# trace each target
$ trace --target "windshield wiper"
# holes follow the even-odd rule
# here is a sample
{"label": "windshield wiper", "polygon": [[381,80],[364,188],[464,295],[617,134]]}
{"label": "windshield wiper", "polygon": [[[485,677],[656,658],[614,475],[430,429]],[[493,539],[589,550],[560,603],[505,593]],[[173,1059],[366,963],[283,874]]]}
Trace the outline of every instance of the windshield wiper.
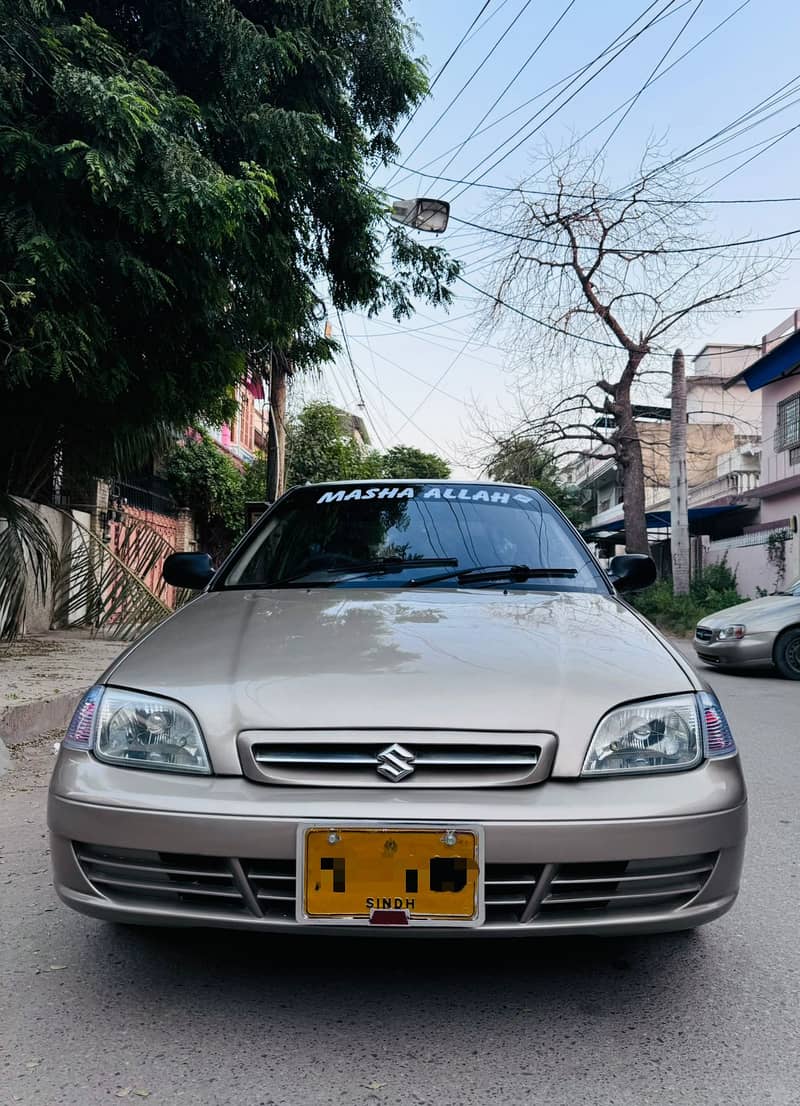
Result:
{"label": "windshield wiper", "polygon": [[376,575],[400,572],[412,568],[420,568],[457,566],[459,561],[455,558],[442,557],[418,558],[386,557],[351,564],[332,567],[326,571],[330,574],[347,574]]}
{"label": "windshield wiper", "polygon": [[578,572],[576,568],[562,567],[532,567],[525,565],[500,565],[496,566],[477,566],[434,575],[422,579],[411,581],[408,586],[422,586],[456,578],[459,584],[508,580],[516,583],[539,578],[574,578]]}
{"label": "windshield wiper", "polygon": [[326,572],[329,576],[342,575],[350,575],[366,577],[400,572],[413,568],[458,566],[457,558],[410,558],[388,557],[332,567],[327,570],[323,568],[302,571],[269,582],[260,586],[267,588],[276,588],[292,585],[314,587],[332,587],[335,580],[315,579],[307,580],[319,572]]}

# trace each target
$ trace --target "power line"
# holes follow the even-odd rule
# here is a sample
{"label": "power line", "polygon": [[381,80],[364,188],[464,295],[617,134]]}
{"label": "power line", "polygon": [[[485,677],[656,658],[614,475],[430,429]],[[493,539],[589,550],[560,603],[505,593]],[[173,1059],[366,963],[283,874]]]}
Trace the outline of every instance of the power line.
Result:
{"label": "power line", "polygon": [[[456,465],[460,463],[457,460],[447,453],[437,441],[408,416],[390,396],[381,389],[377,383],[365,371],[363,374],[367,380],[406,421],[403,425],[409,424],[412,426],[435,447],[440,454],[444,455],[445,459]],[[393,432],[393,436],[397,439],[399,431]]]}
{"label": "power line", "polygon": [[[618,47],[614,53],[594,72],[589,75],[568,97],[555,107],[551,113],[524,135],[511,147],[478,176],[477,180],[480,181],[525,143],[607,68],[634,42],[657,22],[658,17],[654,17]],[[523,131],[562,95],[560,91],[511,135],[486,155],[468,171],[467,176],[470,176]],[[581,76],[594,66],[655,6],[656,0],[652,1],[644,11],[617,36],[610,45],[594,58],[579,72]],[[669,8],[673,6],[676,0],[668,0],[657,16],[663,16]],[[462,194],[458,192],[453,200]]]}
{"label": "power line", "polygon": [[[456,279],[493,302],[508,309],[529,321],[574,340],[582,341],[593,345],[613,349],[618,352],[625,353],[624,347],[617,344],[577,334],[533,316],[512,304],[476,285],[459,275]],[[751,349],[754,347],[750,344],[723,351],[726,355]],[[654,356],[673,357],[668,351],[651,350],[647,356]]]}
{"label": "power line", "polygon": [[[567,74],[563,77],[542,89],[537,93],[476,132],[472,137],[477,138],[500,125],[552,91],[568,84],[576,77],[580,76],[596,61],[605,56],[617,43],[622,36],[618,36],[598,57]],[[674,11],[661,14],[653,21],[652,26],[670,18],[682,9],[690,4],[692,0],[684,0]],[[449,154],[458,147],[457,143],[422,165],[427,169],[441,159]],[[398,185],[409,179],[418,170],[413,170],[401,179]],[[639,20],[637,19],[621,34],[623,35]],[[633,41],[633,35],[626,43],[626,45]]]}
{"label": "power line", "polygon": [[[523,6],[478,65],[473,71],[458,91],[440,113],[422,137],[415,145],[409,156],[413,155],[424,143],[430,135],[442,121],[454,105],[492,57],[503,41],[533,1],[534,0],[525,0]],[[388,188],[397,175],[396,169],[384,187]]]}
{"label": "power line", "polygon": [[28,58],[24,55],[2,34],[0,34],[0,39],[13,54],[20,60],[36,76],[57,96],[59,95],[52,83],[30,62]]}
{"label": "power line", "polygon": [[486,0],[458,42],[432,80],[425,95],[417,104],[412,113],[406,121],[396,137],[395,142],[399,140],[413,121],[425,100],[430,96],[437,83],[452,61],[481,17],[489,6],[492,0]]}
{"label": "power line", "polygon": [[697,3],[655,66],[651,71],[647,79],[628,104],[624,112],[612,129],[600,147],[595,153],[589,167],[586,171],[586,176],[590,172],[640,98],[655,78],[657,74],[688,27],[697,14],[705,0],[697,0]]}
{"label": "power line", "polygon": [[[567,147],[567,151],[571,150],[578,146],[595,131],[620,111],[633,103],[650,86],[663,78],[682,61],[689,56],[738,14],[744,7],[748,6],[751,0],[744,0],[738,6],[664,69],[652,76],[639,91],[624,101],[576,139]],[[677,10],[670,15],[677,14]]]}
{"label": "power line", "polygon": [[[548,190],[531,188],[513,185],[501,185],[453,177],[437,176],[411,166],[400,165],[411,174],[417,174],[432,180],[440,180],[446,183],[476,187],[508,194],[517,193],[524,195],[555,198],[559,196],[572,199],[587,200],[593,199],[597,202],[615,201],[619,196],[591,196],[587,193],[564,192],[560,193]],[[765,197],[697,200],[692,202],[705,205],[726,205],[775,204],[800,202],[800,195],[787,197]],[[667,198],[648,198],[647,205],[685,205],[687,201]]]}
{"label": "power line", "polygon": [[[506,95],[567,15],[577,0],[569,0],[566,6],[515,73],[472,130],[451,153],[449,159],[440,171],[444,173],[449,167],[467,143],[471,140],[478,130]],[[435,180],[442,179],[438,175]]]}
{"label": "power line", "polygon": [[[394,360],[377,351],[377,356],[383,361],[407,375],[411,378],[427,386],[430,382],[425,379]],[[449,399],[471,409],[471,405],[464,399],[437,386],[434,386],[434,390]],[[362,346],[366,347],[359,339],[353,338],[353,341]]]}
{"label": "power line", "polygon": [[336,312],[344,343],[347,356],[352,373],[359,401],[359,406],[363,408],[366,407],[350,346],[349,339],[339,308],[337,307]]}
{"label": "power line", "polygon": [[[757,245],[795,236],[800,234],[800,227],[792,230],[772,235],[740,240],[727,243],[717,243],[695,246],[676,248],[642,247],[631,245],[616,247],[604,247],[606,253],[623,256],[630,253],[646,255],[685,254],[713,251],[720,251],[741,246]],[[450,216],[457,222],[494,235],[551,247],[563,248],[568,250],[572,248],[569,243],[556,242],[487,226]],[[576,243],[579,249],[596,249],[595,243]],[[684,204],[690,204],[692,200],[685,200]]]}
{"label": "power line", "polygon": [[411,423],[413,419],[425,405],[430,398],[434,391],[438,390],[446,377],[455,366],[467,349],[473,337],[469,336],[447,366],[429,389],[427,393],[414,409],[412,413],[400,427],[398,433],[402,430],[407,423]]}
{"label": "power line", "polygon": [[[773,92],[759,101],[755,105],[715,132],[706,139],[664,163],[649,173],[650,176],[665,170],[689,158],[705,147],[716,148],[711,144],[740,124],[749,120],[758,113],[760,109],[772,106],[771,100],[777,103],[798,89],[794,88],[787,92],[791,85],[795,85],[800,79],[800,72]],[[776,114],[772,112],[758,123],[752,123],[740,133],[744,133],[748,130]]]}

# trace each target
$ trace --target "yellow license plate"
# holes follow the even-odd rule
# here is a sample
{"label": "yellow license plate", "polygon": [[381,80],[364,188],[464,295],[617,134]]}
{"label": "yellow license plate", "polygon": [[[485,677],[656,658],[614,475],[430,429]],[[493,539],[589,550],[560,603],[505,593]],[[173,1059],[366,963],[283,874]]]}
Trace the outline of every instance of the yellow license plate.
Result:
{"label": "yellow license plate", "polygon": [[352,919],[362,923],[383,924],[425,923],[476,924],[481,920],[480,829],[457,827],[432,829],[306,827],[302,843],[304,876],[303,911],[306,920]]}

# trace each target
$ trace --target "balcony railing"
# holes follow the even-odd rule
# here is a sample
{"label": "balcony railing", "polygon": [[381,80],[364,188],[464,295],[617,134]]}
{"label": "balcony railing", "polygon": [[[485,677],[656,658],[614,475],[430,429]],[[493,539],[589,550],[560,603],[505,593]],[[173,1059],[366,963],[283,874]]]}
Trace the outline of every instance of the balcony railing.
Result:
{"label": "balcony railing", "polygon": [[693,506],[727,496],[745,496],[759,484],[759,472],[737,471],[716,478],[689,489],[688,503]]}

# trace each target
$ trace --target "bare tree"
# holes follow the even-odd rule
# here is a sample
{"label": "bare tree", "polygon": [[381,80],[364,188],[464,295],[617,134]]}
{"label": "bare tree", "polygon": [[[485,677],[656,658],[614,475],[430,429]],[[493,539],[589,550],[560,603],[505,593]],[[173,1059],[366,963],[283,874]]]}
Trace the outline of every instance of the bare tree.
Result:
{"label": "bare tree", "polygon": [[619,468],[623,494],[626,546],[631,553],[648,551],[642,449],[634,413],[634,398],[652,375],[669,375],[666,346],[711,317],[740,307],[755,295],[776,267],[776,258],[708,244],[700,233],[705,209],[687,197],[697,190],[676,165],[658,165],[658,148],[647,150],[636,183],[616,193],[602,181],[602,159],[548,152],[529,180],[511,192],[500,208],[497,225],[503,244],[492,271],[493,304],[488,324],[503,329],[524,381],[525,408],[518,430],[559,455],[613,456]]}

